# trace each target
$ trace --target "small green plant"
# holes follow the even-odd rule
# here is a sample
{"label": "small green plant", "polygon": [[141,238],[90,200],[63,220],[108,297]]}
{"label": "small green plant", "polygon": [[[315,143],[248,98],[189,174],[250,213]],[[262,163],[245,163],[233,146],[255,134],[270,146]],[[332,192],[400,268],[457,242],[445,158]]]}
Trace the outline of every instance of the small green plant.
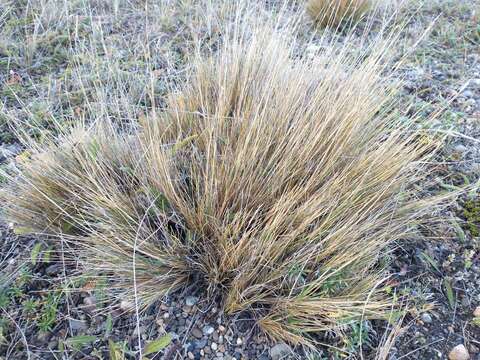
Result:
{"label": "small green plant", "polygon": [[58,294],[50,293],[42,300],[41,305],[40,314],[38,320],[37,319],[38,328],[43,331],[50,331],[55,323],[56,321],[58,310],[58,306],[60,299],[60,295]]}
{"label": "small green plant", "polygon": [[8,289],[0,289],[0,309],[4,308],[3,309],[7,308],[10,303],[11,299],[8,292]]}
{"label": "small green plant", "polygon": [[358,353],[359,349],[365,346],[369,346],[372,341],[372,337],[373,335],[372,331],[372,327],[369,321],[352,321],[348,326],[349,329],[346,332],[346,334],[343,339],[345,346],[346,350],[351,353]]}
{"label": "small green plant", "polygon": [[38,307],[38,303],[36,300],[32,299],[27,299],[22,303],[23,307],[23,311],[24,310],[26,314],[30,315],[34,314]]}

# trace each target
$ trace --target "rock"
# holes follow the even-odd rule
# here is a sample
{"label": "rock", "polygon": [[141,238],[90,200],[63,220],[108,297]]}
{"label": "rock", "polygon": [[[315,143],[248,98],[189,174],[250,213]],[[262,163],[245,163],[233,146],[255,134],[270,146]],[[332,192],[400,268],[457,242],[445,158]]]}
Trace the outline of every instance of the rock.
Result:
{"label": "rock", "polygon": [[473,313],[473,316],[476,317],[480,317],[480,306],[477,306]]}
{"label": "rock", "polygon": [[475,163],[471,164],[470,168],[470,172],[474,174],[476,174],[480,173],[480,163]]}
{"label": "rock", "polygon": [[212,326],[208,325],[207,325],[203,327],[203,334],[207,336],[211,335],[215,330]]}
{"label": "rock", "polygon": [[472,98],[474,95],[472,91],[468,90],[467,90],[463,92],[462,95],[467,98]]}
{"label": "rock", "polygon": [[461,344],[456,346],[455,346],[449,354],[448,357],[451,360],[469,360],[470,358],[468,351],[463,344]]}
{"label": "rock", "polygon": [[49,332],[40,331],[37,335],[37,340],[41,342],[42,343],[48,343],[52,336],[53,335]]}
{"label": "rock", "polygon": [[291,354],[292,352],[291,348],[286,344],[284,343],[279,343],[271,348],[270,351],[270,355],[272,359],[273,360],[279,360]]}
{"label": "rock", "polygon": [[226,329],[223,325],[219,325],[218,328],[219,331],[223,333],[224,331],[225,333]]}
{"label": "rock", "polygon": [[81,320],[73,319],[69,319],[69,325],[72,330],[73,331],[77,331],[86,330],[88,327],[86,322]]}
{"label": "rock", "polygon": [[120,309],[123,310],[130,310],[136,306],[131,302],[126,300],[122,300],[120,303]]}
{"label": "rock", "polygon": [[213,351],[216,351],[218,349],[218,345],[214,342],[212,342],[212,344],[210,346]]}
{"label": "rock", "polygon": [[49,266],[45,269],[45,273],[49,276],[53,276],[52,277],[57,275],[61,272],[62,268],[62,265],[60,264],[53,264]]}
{"label": "rock", "polygon": [[192,360],[195,359],[195,357],[193,353],[192,352],[188,352],[187,355],[189,360],[190,359]]}
{"label": "rock", "polygon": [[467,147],[463,146],[465,145],[459,144],[455,146],[453,150],[457,153],[462,154],[466,152],[467,152]]}
{"label": "rock", "polygon": [[432,322],[432,318],[430,314],[426,313],[423,313],[421,316],[421,320],[426,323],[430,323]]}
{"label": "rock", "polygon": [[243,343],[243,339],[242,341],[241,337],[238,337],[236,341],[237,346],[241,346]]}
{"label": "rock", "polygon": [[471,99],[473,98],[469,99],[466,101],[465,101],[464,105],[467,107],[476,106],[476,102],[475,99]]}
{"label": "rock", "polygon": [[187,296],[185,300],[185,304],[188,306],[192,307],[193,306],[198,303],[198,298],[194,296]]}
{"label": "rock", "polygon": [[201,339],[203,340],[199,340],[195,342],[195,348],[197,349],[201,349],[205,348],[207,344],[207,340],[205,339]]}
{"label": "rock", "polygon": [[95,310],[96,308],[96,297],[94,296],[88,296],[83,299],[83,303],[82,310],[83,310],[88,313],[92,314]]}
{"label": "rock", "polygon": [[200,339],[203,337],[203,333],[202,332],[199,328],[196,327],[192,329],[191,333],[195,338]]}

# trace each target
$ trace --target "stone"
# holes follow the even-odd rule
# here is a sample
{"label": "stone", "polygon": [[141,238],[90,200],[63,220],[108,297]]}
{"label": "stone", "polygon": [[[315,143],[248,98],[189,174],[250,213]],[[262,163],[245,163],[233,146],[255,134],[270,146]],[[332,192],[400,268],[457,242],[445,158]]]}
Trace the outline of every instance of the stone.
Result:
{"label": "stone", "polygon": [[421,316],[421,320],[426,323],[430,323],[432,322],[432,318],[430,314],[426,313],[423,313]]}
{"label": "stone", "polygon": [[476,174],[480,173],[480,163],[475,163],[471,164],[470,168],[470,172],[474,174]]}
{"label": "stone", "polygon": [[243,341],[241,337],[238,337],[236,341],[236,343],[239,347],[240,346],[243,344]]}
{"label": "stone", "polygon": [[472,98],[474,95],[472,91],[468,90],[467,90],[463,92],[462,95],[467,98]]}
{"label": "stone", "polygon": [[458,153],[461,154],[465,153],[467,151],[467,147],[463,146],[465,145],[459,144],[455,146],[453,150]]}
{"label": "stone", "polygon": [[463,344],[459,344],[452,349],[448,356],[449,360],[469,360],[470,356],[468,351]]}
{"label": "stone", "polygon": [[464,103],[466,107],[475,106],[476,106],[476,102],[475,99],[471,99],[473,98],[469,99]]}
{"label": "stone", "polygon": [[195,338],[200,339],[203,337],[203,333],[202,332],[198,327],[194,327],[191,332],[191,333]]}
{"label": "stone", "polygon": [[53,335],[49,332],[41,331],[36,335],[37,340],[43,343],[48,343],[52,336]]}
{"label": "stone", "polygon": [[187,353],[188,359],[194,360],[195,358],[194,354],[191,352],[189,352]]}
{"label": "stone", "polygon": [[69,325],[72,331],[76,331],[85,330],[88,328],[86,321],[79,320],[75,319],[69,319]]}
{"label": "stone", "polygon": [[185,303],[186,305],[191,307],[197,304],[198,300],[198,298],[194,296],[187,296],[185,300]]}
{"label": "stone", "polygon": [[49,276],[53,276],[51,277],[58,275],[62,270],[62,265],[60,264],[53,264],[49,266],[45,269],[45,273]]}
{"label": "stone", "polygon": [[83,299],[83,304],[82,308],[85,312],[89,313],[93,313],[95,311],[96,307],[96,297],[94,296],[88,296]]}
{"label": "stone", "polygon": [[135,307],[133,303],[129,301],[125,300],[122,300],[120,303],[120,309],[123,310],[130,310]]}
{"label": "stone", "polygon": [[279,343],[271,348],[270,351],[270,355],[272,359],[273,360],[279,360],[291,354],[292,352],[291,347],[284,343]]}
{"label": "stone", "polygon": [[207,336],[211,335],[215,330],[212,326],[208,325],[207,325],[203,327],[203,334]]}
{"label": "stone", "polygon": [[216,351],[218,349],[218,345],[214,342],[212,342],[212,344],[210,346],[213,351]]}
{"label": "stone", "polygon": [[473,316],[477,318],[478,317],[480,317],[480,306],[477,306],[473,313]]}
{"label": "stone", "polygon": [[201,339],[203,340],[199,340],[195,342],[195,348],[197,349],[201,349],[205,348],[207,344],[207,340],[205,339]]}

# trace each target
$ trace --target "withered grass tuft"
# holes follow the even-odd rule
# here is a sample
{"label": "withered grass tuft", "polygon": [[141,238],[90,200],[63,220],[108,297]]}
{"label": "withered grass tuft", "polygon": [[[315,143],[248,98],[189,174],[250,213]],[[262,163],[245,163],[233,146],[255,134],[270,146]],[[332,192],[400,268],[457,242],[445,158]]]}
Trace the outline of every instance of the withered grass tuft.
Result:
{"label": "withered grass tuft", "polygon": [[424,176],[423,165],[436,148],[413,125],[395,113],[395,83],[386,76],[385,44],[369,49],[369,55],[352,59],[348,51],[332,47],[307,58],[297,57],[295,44],[281,30],[263,31],[233,31],[215,55],[198,56],[185,83],[170,93],[166,105],[121,130],[105,120],[89,127],[80,125],[50,145],[31,144],[31,157],[19,166],[19,172],[4,191],[8,218],[25,231],[40,232],[69,239],[86,269],[108,277],[119,298],[144,307],[170,292],[196,282],[205,288],[205,295],[220,300],[226,313],[249,312],[264,331],[272,337],[296,344],[313,344],[317,332],[336,330],[350,320],[387,317],[393,301],[384,289],[385,274],[379,260],[391,249],[392,243],[405,237],[432,201],[419,201],[410,185]]}
{"label": "withered grass tuft", "polygon": [[356,21],[368,12],[373,6],[372,0],[308,0],[306,7],[307,12],[313,20],[322,26],[338,26],[342,22],[347,22]]}

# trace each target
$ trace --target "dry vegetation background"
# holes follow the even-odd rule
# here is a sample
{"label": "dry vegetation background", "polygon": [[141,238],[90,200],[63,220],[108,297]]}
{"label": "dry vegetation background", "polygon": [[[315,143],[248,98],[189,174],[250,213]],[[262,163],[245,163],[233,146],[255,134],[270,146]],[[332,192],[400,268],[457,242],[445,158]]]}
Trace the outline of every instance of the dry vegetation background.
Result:
{"label": "dry vegetation background", "polygon": [[1,112],[3,229],[0,261],[0,356],[7,358],[165,358],[326,359],[349,358],[462,358],[479,356],[480,281],[478,248],[480,209],[477,187],[480,167],[479,130],[480,85],[478,4],[474,2],[366,2],[340,1],[334,8],[321,1],[285,2],[160,1],[156,2],[34,1],[7,1],[0,5]]}

